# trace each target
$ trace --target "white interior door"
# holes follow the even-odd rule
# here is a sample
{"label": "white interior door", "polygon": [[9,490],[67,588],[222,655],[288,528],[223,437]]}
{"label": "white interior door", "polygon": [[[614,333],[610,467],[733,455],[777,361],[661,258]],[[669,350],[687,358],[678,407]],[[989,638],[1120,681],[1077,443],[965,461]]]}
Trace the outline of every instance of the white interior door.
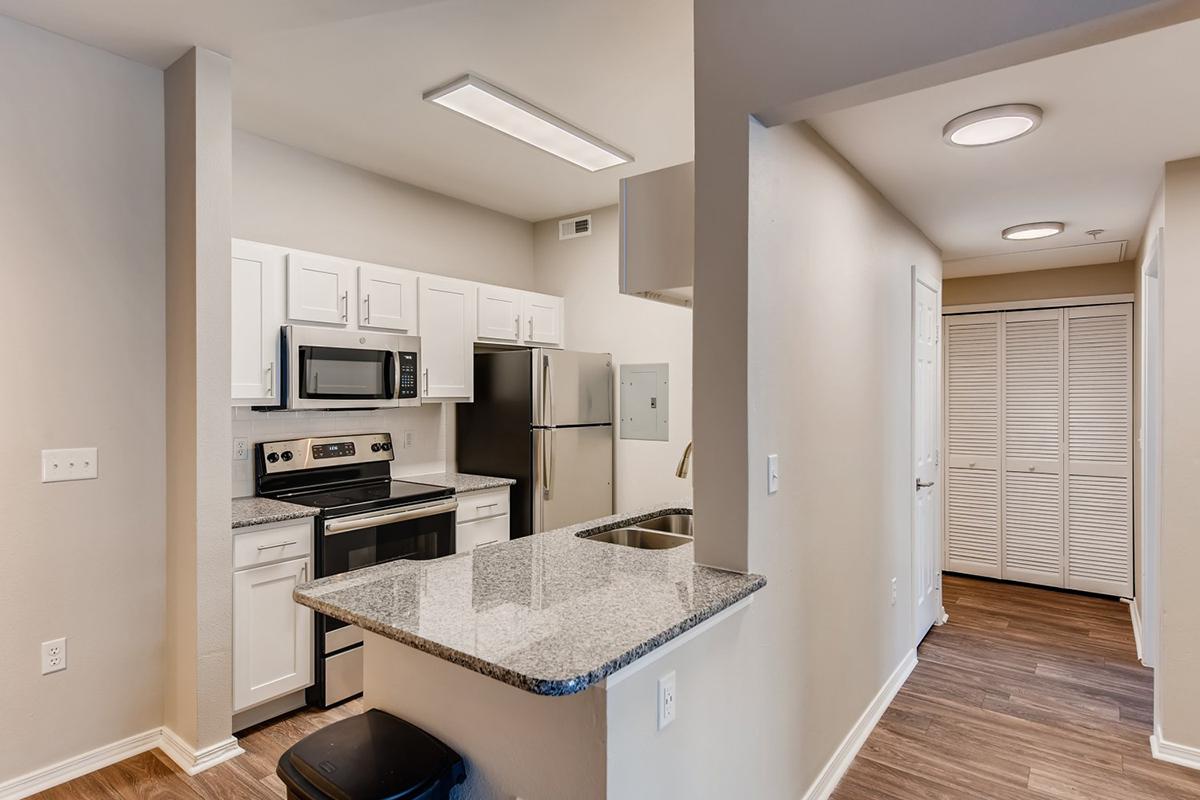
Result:
{"label": "white interior door", "polygon": [[1066,395],[1067,466],[1066,521],[1066,588],[1127,597],[1132,596],[1132,307],[1128,304],[1072,308],[1067,310]]}
{"label": "white interior door", "polygon": [[939,548],[938,453],[939,426],[938,421],[938,354],[940,303],[937,291],[914,276],[913,309],[913,431],[914,439],[913,578],[915,594],[916,644],[920,641],[942,613]]}
{"label": "white interior door", "polygon": [[1062,308],[1005,313],[1003,329],[1003,474],[1002,577],[1011,580],[1061,587],[1064,580],[1063,525],[1063,375]]}
{"label": "white interior door", "polygon": [[998,312],[948,317],[945,324],[946,375],[945,383],[946,413],[945,502],[945,569],[952,571],[999,578],[1001,574],[1000,458],[1001,452],[1001,316]]}

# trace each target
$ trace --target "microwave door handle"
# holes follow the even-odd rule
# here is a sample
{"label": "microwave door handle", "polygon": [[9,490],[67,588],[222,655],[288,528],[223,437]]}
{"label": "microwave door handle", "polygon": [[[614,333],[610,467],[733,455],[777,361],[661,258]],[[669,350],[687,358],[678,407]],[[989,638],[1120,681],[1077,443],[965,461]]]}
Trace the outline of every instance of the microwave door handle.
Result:
{"label": "microwave door handle", "polygon": [[389,366],[392,378],[391,382],[392,386],[391,399],[398,399],[400,396],[400,382],[399,353],[396,351],[389,351],[388,356]]}

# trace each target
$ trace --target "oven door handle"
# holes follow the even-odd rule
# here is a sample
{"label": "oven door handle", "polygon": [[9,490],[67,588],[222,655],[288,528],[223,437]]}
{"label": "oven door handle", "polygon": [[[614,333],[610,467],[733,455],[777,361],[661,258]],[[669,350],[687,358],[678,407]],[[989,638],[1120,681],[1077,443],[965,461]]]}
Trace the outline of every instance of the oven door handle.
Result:
{"label": "oven door handle", "polygon": [[390,513],[355,518],[350,520],[341,521],[335,520],[326,522],[324,530],[326,535],[338,534],[380,525],[390,524],[453,512],[457,509],[458,504],[456,498],[448,501]]}

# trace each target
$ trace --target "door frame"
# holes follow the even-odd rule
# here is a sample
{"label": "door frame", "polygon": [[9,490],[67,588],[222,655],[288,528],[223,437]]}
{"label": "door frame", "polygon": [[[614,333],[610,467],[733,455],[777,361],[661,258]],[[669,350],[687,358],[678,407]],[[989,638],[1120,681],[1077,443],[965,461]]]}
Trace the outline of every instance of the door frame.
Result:
{"label": "door frame", "polygon": [[[1141,403],[1138,424],[1138,457],[1141,468],[1141,505],[1137,523],[1141,532],[1140,568],[1141,580],[1135,591],[1134,604],[1141,598],[1138,618],[1142,663],[1152,668],[1158,663],[1160,614],[1159,609],[1159,581],[1161,524],[1162,414],[1161,374],[1162,356],[1162,228],[1155,233],[1147,257],[1140,266],[1139,275],[1142,290],[1139,363]],[[1149,438],[1154,446],[1146,446]],[[1155,714],[1157,718],[1157,690]]]}
{"label": "door frame", "polygon": [[932,504],[936,519],[932,545],[935,549],[934,558],[937,575],[937,600],[942,606],[936,614],[933,626],[940,626],[948,620],[942,600],[942,589],[945,485],[944,462],[941,457],[944,447],[943,422],[943,358],[942,331],[943,325],[941,281],[921,274],[914,263],[910,268],[910,448],[908,489],[911,493],[910,510],[910,637],[915,648],[923,637],[918,618],[920,595],[918,563],[917,493],[913,491],[917,478],[916,464],[918,415],[917,404],[917,362],[916,339],[918,332],[918,322],[916,310],[917,286],[922,285],[935,294],[938,313],[934,323],[935,339],[934,361],[936,366],[934,409],[934,435],[938,444],[935,451],[936,480],[941,499]]}

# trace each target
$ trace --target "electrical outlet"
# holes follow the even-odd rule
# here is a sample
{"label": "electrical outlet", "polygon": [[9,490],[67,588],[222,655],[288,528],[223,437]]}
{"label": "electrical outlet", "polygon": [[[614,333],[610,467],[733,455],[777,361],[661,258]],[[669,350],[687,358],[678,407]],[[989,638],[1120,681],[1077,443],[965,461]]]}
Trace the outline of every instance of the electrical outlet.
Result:
{"label": "electrical outlet", "polygon": [[41,643],[41,672],[45,675],[67,669],[67,641],[65,637],[53,640]]}
{"label": "electrical outlet", "polygon": [[658,680],[658,702],[657,726],[660,731],[673,722],[676,714],[676,673],[672,671]]}
{"label": "electrical outlet", "polygon": [[891,605],[894,606],[897,601],[897,578],[893,577],[890,583],[890,597]]}
{"label": "electrical outlet", "polygon": [[42,475],[42,483],[96,479],[98,475],[98,453],[96,448],[76,448],[72,449],[64,449],[42,450]]}
{"label": "electrical outlet", "polygon": [[243,437],[236,437],[233,441],[233,456],[234,460],[242,461],[249,459],[249,442],[247,438]]}
{"label": "electrical outlet", "polygon": [[403,448],[408,449],[414,447],[415,443],[415,431],[405,431],[403,434]]}

